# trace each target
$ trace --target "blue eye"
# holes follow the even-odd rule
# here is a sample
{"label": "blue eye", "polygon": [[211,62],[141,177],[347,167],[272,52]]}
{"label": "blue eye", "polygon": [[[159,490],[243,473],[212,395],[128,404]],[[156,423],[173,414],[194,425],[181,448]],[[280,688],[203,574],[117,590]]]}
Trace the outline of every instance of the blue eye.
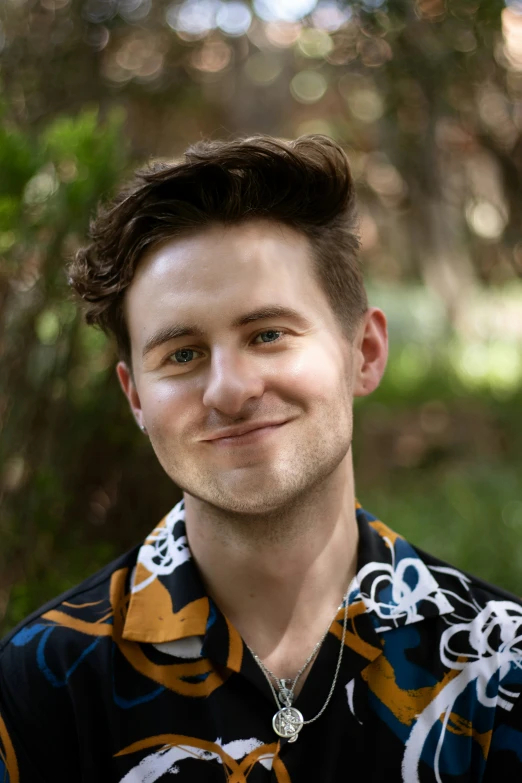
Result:
{"label": "blue eye", "polygon": [[[281,331],[273,330],[268,330],[261,333],[256,336],[261,338],[263,342],[267,343],[268,342],[273,342],[280,339]],[[268,339],[265,339],[265,336],[268,336]]]}
{"label": "blue eye", "polygon": [[175,359],[175,363],[180,363],[178,364],[186,363],[190,362],[194,357],[195,350],[191,349],[182,349],[173,353],[172,356]]}

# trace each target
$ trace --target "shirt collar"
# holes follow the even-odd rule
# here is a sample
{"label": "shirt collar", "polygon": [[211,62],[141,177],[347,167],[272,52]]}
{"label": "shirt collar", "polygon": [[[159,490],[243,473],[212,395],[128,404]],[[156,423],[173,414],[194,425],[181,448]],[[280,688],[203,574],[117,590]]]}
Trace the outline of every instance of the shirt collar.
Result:
{"label": "shirt collar", "polygon": [[[199,636],[204,643],[208,630],[215,624],[217,610],[207,595],[197,567],[192,558],[186,536],[184,503],[182,499],[149,535],[140,549],[131,581],[131,594],[123,632],[123,639],[139,642],[163,643]],[[357,571],[349,590],[349,618],[355,632],[370,642],[379,644],[378,635],[396,628],[453,612],[453,607],[432,570],[428,567],[409,543],[357,504],[356,515],[360,534]],[[229,623],[223,618],[229,627],[230,646],[239,644]],[[368,620],[373,630],[372,639],[368,637]]]}
{"label": "shirt collar", "polygon": [[453,612],[454,608],[436,577],[436,572],[431,569],[407,541],[357,504],[356,513],[360,537],[357,572],[350,587],[349,596],[350,605],[363,604],[377,633],[383,632]]}

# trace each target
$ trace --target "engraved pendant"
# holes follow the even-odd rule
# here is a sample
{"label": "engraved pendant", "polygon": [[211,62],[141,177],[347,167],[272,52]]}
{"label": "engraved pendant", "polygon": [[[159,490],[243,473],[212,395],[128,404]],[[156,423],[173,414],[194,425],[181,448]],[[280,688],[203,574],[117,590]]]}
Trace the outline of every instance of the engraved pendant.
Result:
{"label": "engraved pendant", "polygon": [[293,697],[291,690],[284,688],[282,688],[278,695],[279,700],[282,705],[286,707],[291,707],[292,703]]}
{"label": "engraved pendant", "polygon": [[279,689],[278,698],[281,704],[285,707],[291,707],[293,699],[293,693],[291,689],[287,687],[287,683],[291,683],[291,681],[286,679],[280,679],[278,682]]}
{"label": "engraved pendant", "polygon": [[292,707],[284,707],[275,714],[273,718],[273,726],[274,730],[278,736],[286,738],[291,742],[295,742],[304,723],[304,719],[300,711]]}

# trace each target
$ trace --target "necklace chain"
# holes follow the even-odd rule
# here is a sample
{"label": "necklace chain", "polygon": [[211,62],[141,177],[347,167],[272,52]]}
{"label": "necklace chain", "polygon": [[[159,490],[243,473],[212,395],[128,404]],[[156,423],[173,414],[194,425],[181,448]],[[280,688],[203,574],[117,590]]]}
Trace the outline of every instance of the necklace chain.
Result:
{"label": "necklace chain", "polygon": [[[278,678],[264,663],[254,651],[247,647],[267,678],[271,677],[278,686],[280,690],[279,699],[286,706],[291,706],[293,699],[294,690],[299,679],[318,652],[327,636],[331,626],[343,604],[341,603],[323,635],[314,647],[311,653],[306,660],[293,679],[285,678]],[[289,689],[285,683],[291,682],[291,686]]]}
{"label": "necklace chain", "polygon": [[[319,650],[325,639],[330,629],[331,623],[322,638],[315,646],[312,652],[293,680],[289,691],[286,687],[286,679],[280,679],[276,677],[253,651],[246,645],[268,682],[278,708],[281,701],[285,706],[274,715],[273,722],[274,729],[278,735],[288,738],[290,742],[295,742],[303,725],[307,725],[315,721],[323,714],[329,703],[334,691],[340,669],[345,643],[348,614],[348,589],[344,597],[344,614],[343,627],[340,648],[334,677],[327,697],[322,707],[314,717],[308,720],[304,720],[300,712],[291,706],[293,699],[293,694],[297,681]],[[272,683],[272,677],[278,685],[280,691],[279,698]]]}

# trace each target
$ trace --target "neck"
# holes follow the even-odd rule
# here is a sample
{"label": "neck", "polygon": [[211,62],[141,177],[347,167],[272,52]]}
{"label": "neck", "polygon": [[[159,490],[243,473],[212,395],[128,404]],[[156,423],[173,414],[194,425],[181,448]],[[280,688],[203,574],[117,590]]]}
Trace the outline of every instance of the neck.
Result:
{"label": "neck", "polygon": [[288,509],[248,516],[228,513],[185,493],[186,523],[190,547],[210,595],[253,650],[279,677],[293,677],[331,622],[355,572],[358,537],[351,456],[348,456],[334,473],[305,499],[294,501]]}

